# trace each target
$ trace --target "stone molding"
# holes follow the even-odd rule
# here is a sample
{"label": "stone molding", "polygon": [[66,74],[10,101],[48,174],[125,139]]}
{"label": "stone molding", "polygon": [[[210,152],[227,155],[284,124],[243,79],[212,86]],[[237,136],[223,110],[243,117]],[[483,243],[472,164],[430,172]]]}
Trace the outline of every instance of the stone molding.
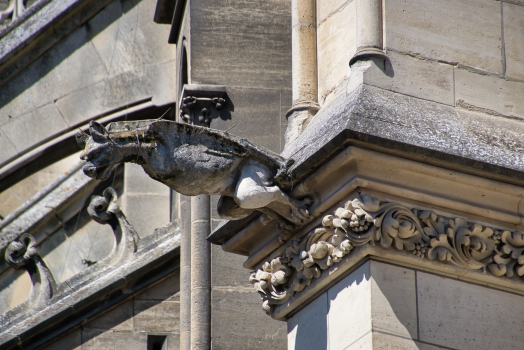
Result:
{"label": "stone molding", "polygon": [[94,264],[62,283],[56,283],[44,260],[40,256],[35,246],[35,240],[30,234],[24,234],[9,243],[5,252],[6,261],[14,268],[27,270],[30,275],[33,286],[31,294],[27,301],[0,316],[0,348],[7,349],[31,346],[35,348],[79,325],[125,299],[131,295],[171,273],[179,268],[173,259],[178,260],[179,248],[179,229],[177,223],[173,222],[140,240],[137,234],[116,202],[117,198],[116,191],[109,187],[104,191],[102,196],[93,196],[88,207],[88,214],[98,223],[111,225],[115,235],[116,244],[108,257]]}
{"label": "stone molding", "polygon": [[224,118],[228,112],[227,108],[227,103],[228,97],[225,86],[205,85],[189,85],[185,84],[183,88],[180,98],[179,116],[181,121],[195,125],[210,127],[210,124],[213,118]]}
{"label": "stone molding", "polygon": [[519,279],[524,276],[524,232],[512,231],[477,224],[460,217],[453,218],[442,216],[430,210],[411,208],[397,202],[381,201],[375,197],[363,194],[338,208],[332,213],[323,217],[321,225],[300,238],[293,240],[279,256],[267,261],[250,276],[250,281],[263,299],[263,309],[270,315],[274,312],[274,307],[285,303],[297,293],[301,292],[316,279],[320,278],[322,272],[341,261],[344,256],[351,255],[354,248],[367,245],[409,252],[421,259],[439,261],[446,264],[453,264],[465,270],[483,270],[497,277]]}

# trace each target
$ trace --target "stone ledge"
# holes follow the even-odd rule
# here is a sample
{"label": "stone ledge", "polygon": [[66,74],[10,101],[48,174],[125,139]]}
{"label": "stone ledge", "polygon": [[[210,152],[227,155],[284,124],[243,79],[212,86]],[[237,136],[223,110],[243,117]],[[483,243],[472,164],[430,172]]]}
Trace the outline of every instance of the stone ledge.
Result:
{"label": "stone ledge", "polygon": [[51,299],[45,308],[41,310],[34,310],[31,316],[21,319],[16,317],[16,308],[0,318],[0,322],[2,330],[0,334],[0,348],[5,349],[13,349],[19,346],[37,348],[62,334],[82,325],[85,321],[95,317],[141,290],[164,278],[179,269],[179,257],[180,242],[179,229],[168,226],[158,229],[151,235],[140,241],[140,245],[132,260],[122,265],[98,268],[98,264],[90,267],[59,286],[57,295]]}

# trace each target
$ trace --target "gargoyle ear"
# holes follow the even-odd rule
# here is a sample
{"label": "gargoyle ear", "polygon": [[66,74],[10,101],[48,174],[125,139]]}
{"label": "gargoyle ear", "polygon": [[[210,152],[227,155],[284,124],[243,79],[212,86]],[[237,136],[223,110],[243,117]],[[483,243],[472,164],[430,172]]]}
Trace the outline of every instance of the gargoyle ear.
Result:
{"label": "gargoyle ear", "polygon": [[79,132],[75,134],[75,138],[77,143],[81,149],[84,149],[89,138],[89,135],[82,130],[79,131]]}
{"label": "gargoyle ear", "polygon": [[107,142],[109,136],[107,131],[105,127],[101,125],[101,124],[91,120],[89,129],[90,129],[91,136],[95,142],[101,142],[99,143]]}

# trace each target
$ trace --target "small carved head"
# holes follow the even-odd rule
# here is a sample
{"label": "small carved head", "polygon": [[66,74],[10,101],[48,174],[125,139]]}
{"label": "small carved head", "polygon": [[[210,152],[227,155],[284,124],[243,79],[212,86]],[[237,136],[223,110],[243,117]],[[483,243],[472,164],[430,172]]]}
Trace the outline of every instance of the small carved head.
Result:
{"label": "small carved head", "polygon": [[113,168],[117,162],[115,155],[114,145],[110,138],[107,130],[104,126],[92,120],[89,127],[90,136],[83,132],[76,133],[76,140],[80,147],[84,149],[81,153],[80,158],[88,161],[87,162],[83,169],[84,173],[88,176],[96,179],[105,180],[109,178]]}

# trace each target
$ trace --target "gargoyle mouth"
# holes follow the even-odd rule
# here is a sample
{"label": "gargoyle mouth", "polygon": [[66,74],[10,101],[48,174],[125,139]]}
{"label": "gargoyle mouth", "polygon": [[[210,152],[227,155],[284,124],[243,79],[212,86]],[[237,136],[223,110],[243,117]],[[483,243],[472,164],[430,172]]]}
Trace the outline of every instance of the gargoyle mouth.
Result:
{"label": "gargoyle mouth", "polygon": [[111,164],[99,166],[96,166],[91,163],[87,163],[83,168],[83,170],[84,174],[92,178],[96,178],[97,180],[101,180],[103,181],[108,179],[111,175],[112,168]]}

